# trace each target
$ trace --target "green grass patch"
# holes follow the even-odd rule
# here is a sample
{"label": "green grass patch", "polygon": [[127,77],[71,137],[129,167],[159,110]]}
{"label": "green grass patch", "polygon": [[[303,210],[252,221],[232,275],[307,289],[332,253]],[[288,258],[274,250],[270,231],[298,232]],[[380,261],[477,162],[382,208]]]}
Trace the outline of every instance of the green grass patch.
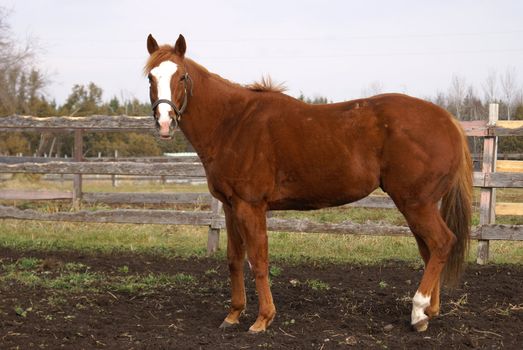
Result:
{"label": "green grass patch", "polygon": [[[153,292],[159,288],[175,287],[195,285],[197,281],[196,277],[186,273],[178,273],[173,275],[163,274],[131,275],[131,274],[122,276],[100,272],[89,272],[89,267],[83,264],[73,263],[67,263],[57,269],[57,271],[41,271],[41,261],[30,266],[26,265],[21,265],[18,261],[13,263],[7,263],[3,264],[4,273],[0,274],[0,282],[14,281],[23,285],[35,288],[43,288],[57,291],[68,292],[78,292],[87,291],[91,292],[112,291],[133,293],[146,293]],[[24,261],[38,261],[38,259],[29,258],[25,258]],[[85,270],[80,273],[79,270]]]}
{"label": "green grass patch", "polygon": [[27,270],[33,269],[38,266],[40,265],[41,261],[40,259],[34,258],[24,258],[26,257],[19,259],[16,264],[20,269]]}
{"label": "green grass patch", "polygon": [[174,275],[160,274],[149,274],[145,276],[133,275],[114,279],[108,283],[105,287],[113,291],[124,292],[131,294],[148,292],[152,292],[159,288],[162,288],[178,286],[187,286],[195,284],[197,280],[194,276],[183,273],[179,273]]}
{"label": "green grass patch", "polygon": [[400,212],[395,209],[373,209],[345,206],[328,208],[312,211],[283,211],[273,212],[274,217],[282,218],[305,219],[312,221],[323,223],[340,223],[344,221],[350,221],[358,223],[366,223],[370,222],[391,224],[396,225],[406,225],[405,219]]}
{"label": "green grass patch", "polygon": [[[81,251],[86,253],[134,252],[165,256],[194,257],[202,257],[206,256],[207,228],[190,226],[113,224],[41,222],[14,220],[0,220],[0,246],[21,250],[36,250],[43,251],[66,250]],[[375,264],[388,259],[397,259],[422,264],[414,237],[369,236],[277,232],[269,232],[269,247],[271,262],[284,261],[290,263],[330,262],[339,263],[354,263]],[[515,241],[491,241],[491,262],[496,263],[512,263],[523,264],[523,242]],[[223,230],[220,239],[220,249],[217,254],[217,258],[225,260],[226,234]],[[475,261],[477,241],[472,241],[469,256],[469,262]],[[81,272],[83,267],[77,266],[72,269]],[[36,262],[29,261],[22,264],[30,266]]]}
{"label": "green grass patch", "polygon": [[330,289],[330,288],[329,284],[320,280],[316,279],[307,279],[305,283],[307,286],[313,290],[320,291],[325,291]]}
{"label": "green grass patch", "polygon": [[279,277],[283,273],[283,269],[282,268],[275,265],[271,265],[269,268],[269,275],[272,277]]}

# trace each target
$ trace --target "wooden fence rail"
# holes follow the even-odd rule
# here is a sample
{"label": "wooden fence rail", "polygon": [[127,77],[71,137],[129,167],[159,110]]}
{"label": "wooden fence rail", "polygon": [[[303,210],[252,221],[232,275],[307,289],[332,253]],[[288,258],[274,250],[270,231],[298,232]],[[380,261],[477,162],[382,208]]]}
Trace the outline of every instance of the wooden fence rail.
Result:
{"label": "wooden fence rail", "polygon": [[[46,213],[33,210],[22,210],[9,206],[0,206],[0,218],[7,218],[31,220],[131,223],[162,224],[179,224],[204,226],[209,227],[208,252],[212,253],[217,250],[219,233],[224,227],[224,220],[221,210],[221,204],[206,193],[87,193],[82,191],[82,175],[93,174],[151,176],[167,176],[181,178],[205,178],[203,167],[193,158],[148,158],[144,159],[126,158],[82,159],[84,132],[126,131],[155,132],[151,117],[108,116],[39,118],[28,116],[9,116],[0,119],[0,131],[33,131],[74,132],[75,146],[72,159],[63,159],[23,157],[13,161],[13,157],[0,157],[0,173],[74,174],[73,191],[40,191],[0,190],[0,200],[72,200],[74,205],[79,208],[81,203],[170,204],[196,203],[206,206],[211,210],[192,211],[124,209],[90,211],[78,210],[70,212]],[[523,122],[497,121],[497,107],[492,106],[490,120],[461,122],[468,136],[484,137],[484,153],[482,157],[482,172],[474,172],[474,186],[480,188],[480,225],[473,230],[472,238],[479,240],[478,263],[486,263],[488,259],[488,241],[493,240],[523,240],[523,225],[495,225],[495,211],[521,214],[521,203],[495,203],[495,188],[523,188],[522,164],[508,161],[500,161],[496,164],[498,136],[523,135]],[[339,234],[394,235],[398,236],[411,235],[408,227],[376,224],[356,224],[351,222],[333,223],[319,223],[306,220],[268,218],[268,229],[274,231],[305,232],[321,232]],[[382,208],[396,208],[388,196],[371,196],[349,205],[359,207]]]}

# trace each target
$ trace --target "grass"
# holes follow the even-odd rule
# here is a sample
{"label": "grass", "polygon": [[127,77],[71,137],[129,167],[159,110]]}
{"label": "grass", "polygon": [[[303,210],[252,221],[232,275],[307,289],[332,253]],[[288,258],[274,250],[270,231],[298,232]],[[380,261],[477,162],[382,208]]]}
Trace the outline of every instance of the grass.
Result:
{"label": "grass", "polygon": [[[49,271],[42,268],[44,261],[34,258],[24,258],[12,263],[3,263],[1,268],[0,283],[12,281],[34,288],[44,288],[50,290],[68,292],[76,292],[87,291],[94,292],[109,291],[126,292],[132,294],[153,292],[159,288],[187,286],[196,284],[197,280],[194,276],[184,273],[178,273],[173,275],[161,274],[151,274],[143,275],[129,274],[123,275],[89,271],[89,267],[76,263],[67,263],[53,271]],[[31,260],[31,264],[25,264]]]}
{"label": "grass", "polygon": [[[100,252],[123,251],[148,253],[166,256],[206,256],[207,229],[203,227],[186,226],[42,222],[7,220],[0,220],[0,246],[8,247],[20,250],[72,250],[88,252]],[[299,263],[322,262],[377,264],[388,259],[397,259],[418,264],[422,263],[414,240],[410,237],[389,237],[277,232],[269,232],[271,260]],[[358,223],[377,222],[398,225],[405,225],[405,220],[396,209],[373,209],[337,207],[314,211],[302,212],[296,211],[274,212],[275,217],[306,219],[321,222],[339,222],[348,220]],[[113,188],[110,181],[85,181],[84,191],[91,192],[100,191],[173,192],[207,192],[207,185],[198,185],[160,184],[156,182],[141,182],[121,181],[119,187]],[[523,263],[523,242],[491,241],[491,261],[495,263]],[[0,187],[9,188],[69,190],[71,186],[68,182],[28,181],[22,177],[0,183]],[[70,202],[60,204],[55,202],[15,202],[5,204],[51,212],[70,209]],[[498,189],[497,198],[499,202],[523,201],[523,189]],[[523,224],[523,216],[507,217],[496,217],[497,223],[514,224]],[[221,250],[217,253],[218,258],[224,259],[226,242],[224,233],[220,238]],[[475,261],[476,242],[473,240],[468,261]],[[83,207],[89,210],[104,209],[104,205]],[[474,226],[480,222],[476,211],[473,220]],[[19,262],[27,265],[29,270],[34,261]],[[479,191],[476,189],[474,198],[479,198]],[[279,274],[277,270],[272,270],[273,275]],[[79,267],[77,272],[83,271]]]}
{"label": "grass", "polygon": [[[118,187],[113,187],[111,180],[84,180],[82,186],[83,192],[208,192],[208,188],[206,184],[193,185],[189,184],[167,183],[163,184],[157,181],[131,181],[125,180],[125,176],[119,176]],[[57,181],[38,180],[36,181],[31,177],[16,176],[8,181],[4,181],[0,182],[0,189],[39,190],[71,191],[73,187],[71,180]]]}
{"label": "grass", "polygon": [[329,284],[320,280],[316,279],[307,279],[305,283],[308,287],[312,289],[312,290],[321,291],[329,290],[330,288]]}
{"label": "grass", "polygon": [[[117,251],[157,254],[163,256],[202,257],[206,255],[207,229],[202,227],[154,225],[62,223],[9,220],[0,220],[0,246],[24,251],[37,250],[43,251],[68,250],[103,253]],[[377,264],[388,259],[397,259],[416,264],[422,264],[413,237],[367,236],[322,234],[277,232],[269,232],[270,257],[272,261],[284,261],[290,263],[319,263],[324,262]],[[523,264],[523,242],[511,241],[491,241],[491,262],[496,263],[514,263]],[[225,259],[226,236],[223,231],[220,237],[220,249],[217,254],[218,259]],[[469,261],[475,261],[476,241],[472,241],[469,257]],[[29,266],[35,262],[28,261],[21,264]],[[273,269],[273,273],[278,273],[278,269]],[[83,270],[78,266],[78,272]]]}

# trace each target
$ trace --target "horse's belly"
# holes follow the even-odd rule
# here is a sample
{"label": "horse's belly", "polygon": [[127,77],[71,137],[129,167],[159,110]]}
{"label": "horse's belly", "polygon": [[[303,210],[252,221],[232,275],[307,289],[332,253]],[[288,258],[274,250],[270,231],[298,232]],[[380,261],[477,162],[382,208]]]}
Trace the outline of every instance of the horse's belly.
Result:
{"label": "horse's belly", "polygon": [[270,210],[312,210],[343,205],[349,203],[356,201],[367,196],[363,196],[361,197],[348,197],[343,199],[339,198],[334,199],[300,198],[284,198],[269,202],[268,205]]}
{"label": "horse's belly", "polygon": [[356,182],[354,179],[339,179],[336,181],[324,181],[316,183],[300,184],[289,184],[279,187],[277,192],[268,200],[269,208],[273,210],[309,210],[337,206],[353,202],[362,199],[374,191],[379,185],[379,180],[377,176],[373,176],[369,174],[369,176],[360,178]]}

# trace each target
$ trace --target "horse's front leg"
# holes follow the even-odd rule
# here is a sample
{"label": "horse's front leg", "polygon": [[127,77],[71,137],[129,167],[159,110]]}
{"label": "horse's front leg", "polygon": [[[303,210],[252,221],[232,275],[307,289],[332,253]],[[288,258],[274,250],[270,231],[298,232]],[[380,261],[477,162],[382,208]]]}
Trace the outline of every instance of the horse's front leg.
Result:
{"label": "horse's front leg", "polygon": [[275,316],[276,312],[269,285],[268,276],[268,242],[266,222],[266,203],[255,205],[241,201],[234,203],[232,208],[235,223],[245,242],[248,257],[255,280],[259,303],[259,309],[258,316],[255,322],[248,330],[252,333],[256,333],[264,331],[272,322]]}
{"label": "horse's front leg", "polygon": [[234,216],[230,207],[224,204],[224,209],[226,221],[227,235],[227,257],[230,274],[231,288],[232,293],[230,310],[227,316],[219,328],[226,328],[239,323],[239,319],[246,305],[246,301],[243,268],[244,270],[245,246],[242,236],[237,227],[234,221]]}

